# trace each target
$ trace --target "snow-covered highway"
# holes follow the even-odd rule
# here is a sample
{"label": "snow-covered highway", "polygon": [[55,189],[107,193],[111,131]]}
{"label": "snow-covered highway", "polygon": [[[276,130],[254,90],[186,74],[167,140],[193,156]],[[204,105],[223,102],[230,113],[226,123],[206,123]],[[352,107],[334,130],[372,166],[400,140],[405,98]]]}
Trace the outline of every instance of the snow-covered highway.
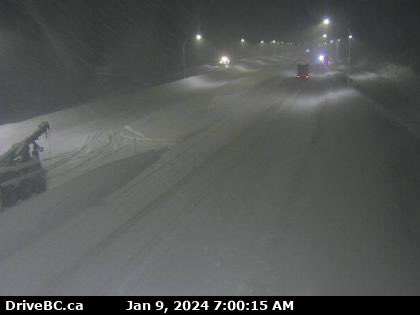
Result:
{"label": "snow-covered highway", "polygon": [[420,202],[416,193],[420,187],[420,147],[417,135],[391,119],[372,98],[346,87],[345,77],[340,71],[315,66],[313,78],[306,82],[296,80],[293,59],[275,57],[244,60],[226,71],[215,71],[130,94],[117,96],[16,124],[0,126],[0,148],[2,152],[43,120],[49,120],[52,127],[51,159],[44,163],[49,172],[49,190],[0,213],[0,295],[227,295],[420,294]]}

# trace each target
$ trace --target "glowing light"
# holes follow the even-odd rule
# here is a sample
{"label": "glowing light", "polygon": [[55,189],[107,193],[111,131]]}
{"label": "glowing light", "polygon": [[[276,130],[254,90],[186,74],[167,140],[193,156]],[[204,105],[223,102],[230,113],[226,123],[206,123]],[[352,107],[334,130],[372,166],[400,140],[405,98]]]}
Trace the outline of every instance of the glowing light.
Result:
{"label": "glowing light", "polygon": [[273,39],[272,44],[276,44],[276,40],[274,40]]}
{"label": "glowing light", "polygon": [[197,41],[201,41],[202,39],[202,35],[201,34],[197,34],[195,38],[196,38]]}
{"label": "glowing light", "polygon": [[266,42],[263,40],[259,42],[261,43],[260,44],[262,45]]}
{"label": "glowing light", "polygon": [[318,58],[318,59],[320,62],[324,62],[325,60],[325,56],[324,55],[320,55]]}
{"label": "glowing light", "polygon": [[323,34],[323,38],[327,38],[329,36],[327,34]]}
{"label": "glowing light", "polygon": [[325,18],[323,21],[323,24],[326,25],[330,25],[331,21],[329,18]]}
{"label": "glowing light", "polygon": [[351,35],[350,34],[348,38],[350,39],[353,39],[353,36]]}
{"label": "glowing light", "polygon": [[220,59],[219,63],[222,65],[227,66],[230,64],[230,60],[229,57],[225,56],[222,56]]}
{"label": "glowing light", "polygon": [[311,50],[310,49],[306,49],[306,53],[310,53]]}
{"label": "glowing light", "polygon": [[241,43],[243,43],[243,45],[246,41],[243,37],[241,40]]}

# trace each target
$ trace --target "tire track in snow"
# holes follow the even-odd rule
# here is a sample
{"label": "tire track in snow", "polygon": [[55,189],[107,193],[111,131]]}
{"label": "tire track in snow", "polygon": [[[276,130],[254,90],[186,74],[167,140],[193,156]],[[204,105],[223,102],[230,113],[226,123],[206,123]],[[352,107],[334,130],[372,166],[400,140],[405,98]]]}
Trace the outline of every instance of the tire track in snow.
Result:
{"label": "tire track in snow", "polygon": [[[137,225],[144,218],[152,213],[164,202],[174,195],[178,193],[181,188],[187,184],[202,171],[207,168],[223,155],[234,150],[231,148],[240,144],[252,142],[266,136],[264,129],[253,134],[266,119],[276,119],[273,110],[283,101],[277,100],[275,104],[272,104],[262,112],[258,113],[257,118],[254,117],[250,125],[243,129],[239,130],[234,138],[230,140],[202,161],[199,166],[194,169],[184,176],[167,190],[163,192],[150,203],[143,207],[121,225],[120,225],[97,244],[78,259],[76,263],[56,277],[47,285],[48,291],[55,292],[60,283],[66,283],[66,279],[70,279],[87,265],[98,259],[98,257],[122,237]],[[137,249],[138,255],[147,251],[156,246],[166,234],[170,232],[184,216],[193,211],[195,205],[199,204],[206,195],[205,191],[204,193],[194,197],[194,200],[189,200],[187,207],[179,210],[179,214],[157,230],[153,234],[141,249]],[[153,172],[154,176],[161,172],[166,166],[175,167],[178,159],[180,163],[192,148],[188,147],[176,155],[176,160],[172,159]],[[290,88],[295,89],[293,84],[285,94],[284,99],[290,97]],[[193,144],[193,147],[201,145],[208,142],[202,139],[199,143]],[[205,137],[214,137],[213,132],[206,132]],[[139,189],[135,185],[129,190]],[[205,185],[211,185],[215,183],[206,183]],[[133,259],[138,259],[139,256],[134,256]],[[233,166],[230,164],[226,171]],[[131,265],[129,260],[126,265]],[[265,90],[266,86],[260,89]],[[146,241],[142,239],[142,244]]]}

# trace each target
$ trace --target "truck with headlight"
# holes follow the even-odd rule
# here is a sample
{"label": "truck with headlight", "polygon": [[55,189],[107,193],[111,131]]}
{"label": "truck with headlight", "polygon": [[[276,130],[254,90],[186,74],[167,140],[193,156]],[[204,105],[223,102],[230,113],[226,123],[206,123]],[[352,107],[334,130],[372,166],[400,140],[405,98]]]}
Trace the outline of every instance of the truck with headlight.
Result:
{"label": "truck with headlight", "polygon": [[226,69],[229,68],[231,61],[229,57],[227,56],[222,56],[219,61],[219,64],[222,69]]}
{"label": "truck with headlight", "polygon": [[308,80],[310,77],[310,68],[309,63],[301,61],[297,63],[297,76],[296,74],[297,79]]}

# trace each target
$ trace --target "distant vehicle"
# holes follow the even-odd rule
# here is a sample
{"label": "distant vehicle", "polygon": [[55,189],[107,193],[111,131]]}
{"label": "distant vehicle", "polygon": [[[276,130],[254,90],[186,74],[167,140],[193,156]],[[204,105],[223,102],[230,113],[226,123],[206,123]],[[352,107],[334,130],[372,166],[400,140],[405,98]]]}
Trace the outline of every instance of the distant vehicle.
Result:
{"label": "distant vehicle", "polygon": [[332,65],[332,63],[333,63],[331,58],[328,56],[326,56],[324,63],[326,65]]}
{"label": "distant vehicle", "polygon": [[295,76],[299,79],[308,80],[310,77],[310,68],[308,63],[298,63],[297,66],[297,76]]}
{"label": "distant vehicle", "polygon": [[320,55],[318,59],[321,64],[326,65],[332,65],[332,59],[328,56],[324,55]]}
{"label": "distant vehicle", "polygon": [[45,191],[47,187],[46,172],[43,168],[39,160],[39,152],[43,150],[36,142],[42,134],[47,134],[50,127],[48,122],[42,122],[37,130],[21,142],[14,144],[11,149],[0,157],[0,210],[4,208],[15,205],[18,200],[23,200],[29,198],[34,193],[41,193]]}
{"label": "distant vehicle", "polygon": [[222,56],[219,61],[220,67],[224,69],[229,68],[231,62],[229,57],[225,56]]}

